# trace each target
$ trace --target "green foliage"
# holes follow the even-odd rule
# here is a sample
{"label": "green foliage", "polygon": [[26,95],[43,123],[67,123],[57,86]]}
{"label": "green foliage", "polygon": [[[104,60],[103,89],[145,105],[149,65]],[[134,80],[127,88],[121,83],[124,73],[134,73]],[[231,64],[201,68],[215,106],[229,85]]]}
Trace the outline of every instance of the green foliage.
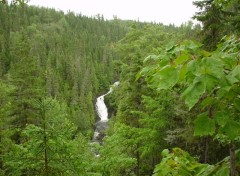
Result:
{"label": "green foliage", "polygon": [[[198,116],[195,122],[195,135],[199,136],[215,134],[216,129],[215,123],[219,124],[219,129],[217,133],[223,133],[233,140],[240,135],[239,131],[234,129],[238,129],[239,120],[235,116],[237,115],[238,107],[238,96],[237,98],[239,88],[237,88],[240,80],[238,76],[238,65],[236,65],[238,57],[234,54],[239,46],[239,41],[233,38],[229,38],[219,46],[217,50],[211,53],[206,52],[200,48],[201,45],[190,41],[171,47],[171,49],[167,49],[160,54],[157,60],[159,65],[152,67],[150,67],[151,63],[146,64],[150,71],[146,72],[142,72],[148,82],[158,90],[165,89],[169,89],[176,85],[181,84],[183,88],[181,95],[190,109],[199,104],[198,102],[202,102],[201,106],[206,112]],[[161,70],[166,68],[174,70],[182,77],[176,82],[175,80],[171,81],[175,84],[170,85],[162,79],[151,80],[153,74],[155,78],[164,76],[169,77],[168,73],[162,72]],[[225,118],[213,118],[212,111],[213,106],[216,110],[222,106],[226,109],[219,109],[221,113],[229,112],[229,120]],[[163,55],[167,55],[170,59],[164,61]],[[233,126],[232,132],[228,127]],[[237,107],[231,107],[233,103]],[[182,62],[179,58],[184,58]],[[211,109],[206,110],[207,106]],[[181,56],[183,52],[185,56]],[[229,62],[229,60],[233,60],[233,62]]]}
{"label": "green foliage", "polygon": [[[10,95],[15,91],[15,87],[11,85],[6,84],[3,80],[0,79],[0,118],[2,119],[6,119],[6,117],[8,117],[10,113],[12,106]],[[1,120],[2,123],[4,120]],[[0,124],[2,125],[4,124]]]}
{"label": "green foliage", "polygon": [[[188,124],[183,122],[185,109],[181,110],[180,105],[175,105],[180,99],[177,91],[160,90],[162,92],[156,92],[154,85],[158,86],[162,89],[166,89],[175,85],[180,79],[177,68],[169,67],[163,67],[157,71],[161,74],[154,74],[158,65],[163,65],[170,60],[172,54],[162,54],[162,50],[166,46],[170,39],[177,41],[184,35],[174,27],[168,27],[160,25],[133,26],[133,28],[119,43],[117,48],[122,59],[120,63],[117,63],[121,66],[120,85],[112,95],[111,101],[114,101],[114,111],[116,114],[111,121],[109,132],[106,138],[110,140],[113,145],[107,142],[104,148],[107,148],[110,153],[108,145],[115,151],[114,145],[117,145],[120,150],[118,151],[120,156],[127,152],[128,156],[136,160],[134,171],[135,175],[149,175],[153,173],[154,166],[160,160],[160,156],[158,152],[170,144],[174,145],[177,137],[182,135],[183,127]],[[152,75],[147,78],[154,86],[148,86],[146,81],[140,76],[144,74]],[[159,57],[155,54],[161,54],[162,62],[158,63]],[[174,127],[176,127],[177,134],[171,135],[170,133],[175,130]],[[178,61],[182,63],[185,58],[183,55]],[[149,53],[155,53],[146,58],[144,59]],[[168,46],[170,51],[175,46]],[[143,68],[143,64],[150,64]],[[195,48],[194,43],[190,47]],[[185,30],[184,25],[181,30]]]}
{"label": "green foliage", "polygon": [[188,106],[190,110],[196,103],[197,103],[199,99],[205,92],[205,88],[206,88],[203,82],[197,82],[192,85],[190,85],[182,94],[182,96],[185,100],[185,102]]}
{"label": "green foliage", "polygon": [[152,82],[159,81],[163,83],[161,84],[159,84],[158,89],[167,89],[175,85],[178,80],[178,74],[176,69],[174,68],[168,67],[164,67],[163,69],[159,71],[159,74],[155,75],[152,81],[154,81]]}
{"label": "green foliage", "polygon": [[[177,27],[158,24],[151,24],[123,21],[117,19],[106,21],[99,15],[94,18],[90,18],[70,12],[66,14],[50,9],[31,7],[22,1],[9,5],[4,1],[0,5],[0,90],[0,111],[1,125],[0,138],[1,142],[0,155],[0,167],[2,175],[120,175],[153,175],[186,175],[229,175],[229,157],[214,165],[201,164],[187,153],[178,148],[171,150],[164,150],[161,157],[158,151],[175,146],[179,146],[196,155],[203,161],[203,153],[208,154],[207,149],[211,148],[211,161],[221,160],[226,154],[216,141],[224,145],[238,146],[240,131],[239,111],[240,113],[239,86],[240,77],[239,56],[240,43],[237,37],[224,37],[220,44],[216,45],[223,33],[238,33],[238,5],[236,0],[227,1],[217,0],[210,0],[195,3],[205,11],[198,14],[197,18],[204,23],[202,31],[205,45],[189,40],[181,42],[186,39],[197,39],[196,31],[201,31],[201,27],[189,22]],[[97,96],[106,90],[113,81],[119,79],[121,83],[110,99],[112,119],[102,145],[88,143],[93,134],[93,128],[95,121],[94,101]],[[222,25],[223,16],[230,22]],[[201,48],[207,48],[213,52],[207,52]],[[125,35],[131,24],[130,32]],[[208,138],[198,138],[206,135]],[[220,147],[222,153],[217,153]],[[94,153],[100,154],[94,157]]]}
{"label": "green foliage", "polygon": [[10,141],[10,137],[12,134],[12,132],[7,128],[11,125],[10,121],[9,116],[12,112],[12,101],[11,94],[14,92],[15,88],[14,86],[7,84],[2,80],[0,78],[0,154],[1,152],[0,160],[0,164],[1,166],[0,171],[0,175],[4,175],[3,167],[2,166],[4,162],[2,155],[3,154],[6,152],[8,152],[8,148]]}
{"label": "green foliage", "polygon": [[194,135],[198,136],[202,136],[213,135],[215,132],[215,122],[214,120],[209,118],[208,115],[209,114],[204,113],[202,114],[201,114],[196,118],[194,122],[195,126],[195,128]]}
{"label": "green foliage", "polygon": [[179,175],[185,176],[189,175],[193,175],[195,169],[197,170],[200,165],[201,164],[197,165],[198,164],[195,160],[194,158],[193,158],[187,153],[183,151],[179,148],[174,148],[171,152],[168,150],[167,149],[163,150],[162,154],[163,158],[160,164],[156,165],[156,167],[154,171],[154,176],[158,176]]}
{"label": "green foliage", "polygon": [[14,36],[16,43],[12,46],[14,49],[12,52],[13,57],[18,58],[12,65],[9,71],[9,75],[8,80],[11,84],[15,86],[16,88],[13,94],[15,101],[13,102],[14,120],[13,120],[17,127],[22,128],[24,127],[26,123],[37,123],[38,119],[36,117],[36,110],[33,106],[32,101],[41,97],[44,96],[44,90],[42,70],[38,66],[36,58],[31,56],[29,51],[30,49],[29,45],[30,45],[29,37],[27,35],[25,31],[22,30]]}
{"label": "green foliage", "polygon": [[20,144],[14,144],[8,154],[4,156],[6,171],[9,175],[22,175],[23,173],[29,175],[77,175],[85,175],[91,170],[90,164],[92,156],[88,147],[86,139],[80,134],[76,134],[76,126],[68,120],[66,109],[66,105],[60,104],[55,100],[47,99],[36,104],[40,105],[40,115],[44,118],[41,126],[29,125],[21,132],[23,142]]}
{"label": "green foliage", "polygon": [[[179,175],[184,176],[210,176],[208,175],[215,176],[225,176],[230,174],[229,161],[229,157],[224,158],[223,160],[214,165],[204,164],[199,163],[195,158],[191,156],[186,152],[182,150],[179,148],[174,148],[170,151],[166,149],[162,151],[162,156],[163,158],[160,164],[156,165],[154,172],[154,176],[171,176],[169,175],[175,176]],[[235,155],[239,155],[239,151],[237,151]],[[237,162],[239,162],[239,158],[238,157]]]}
{"label": "green foliage", "polygon": [[217,44],[224,35],[230,35],[235,34],[239,35],[239,1],[237,0],[230,0],[226,1],[220,0],[197,0],[192,3],[196,6],[196,7],[200,9],[200,11],[195,13],[194,18],[195,19],[202,23],[203,29],[200,33],[201,34],[201,38],[203,38],[203,42],[205,45],[204,47],[210,50],[212,50],[216,49],[217,45]]}
{"label": "green foliage", "polygon": [[[66,15],[62,12],[58,12],[53,9],[40,8],[29,6],[24,3],[17,3],[9,5],[0,3],[0,9],[1,13],[0,24],[5,27],[0,29],[0,77],[5,76],[9,83],[16,87],[15,96],[13,117],[15,125],[23,127],[27,123],[38,124],[38,118],[33,118],[36,112],[31,102],[46,95],[67,103],[71,108],[72,120],[78,127],[78,129],[84,131],[84,135],[88,135],[92,132],[95,118],[94,105],[94,100],[99,93],[107,89],[117,75],[112,65],[113,61],[119,59],[114,50],[114,43],[118,40],[123,37],[126,31],[126,24],[121,22],[106,21],[102,18],[96,19],[74,14],[70,12]],[[75,119],[85,119],[85,123],[81,123]]]}
{"label": "green foliage", "polygon": [[25,1],[15,1],[10,5],[4,1],[0,6],[0,112],[1,124],[0,138],[1,142],[0,155],[0,165],[1,173],[8,175],[94,175],[93,166],[95,162],[91,152],[88,146],[88,142],[92,137],[96,114],[94,108],[95,98],[107,89],[117,77],[118,73],[113,66],[113,62],[119,58],[115,51],[115,43],[126,34],[129,23],[119,20],[107,21],[102,18],[91,18],[81,15],[77,15],[71,12],[67,14],[51,9],[28,6]]}
{"label": "green foliage", "polygon": [[113,135],[108,137],[107,135],[104,140],[104,144],[100,151],[100,159],[99,157],[100,162],[99,169],[101,173],[108,175],[119,175],[119,176],[123,174],[132,174],[134,169],[136,166],[136,159],[133,154],[136,150],[137,146],[137,142],[139,137],[136,132],[138,130],[125,125],[120,124],[115,126],[117,130]]}

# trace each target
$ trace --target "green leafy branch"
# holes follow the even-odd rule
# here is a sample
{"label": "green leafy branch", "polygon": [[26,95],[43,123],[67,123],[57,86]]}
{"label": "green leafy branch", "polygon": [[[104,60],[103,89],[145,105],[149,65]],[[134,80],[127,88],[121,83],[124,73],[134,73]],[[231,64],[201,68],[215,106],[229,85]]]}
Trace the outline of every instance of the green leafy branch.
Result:
{"label": "green leafy branch", "polygon": [[190,110],[196,107],[202,108],[202,113],[199,114],[195,120],[195,136],[202,136],[210,135],[219,134],[224,134],[231,140],[236,140],[240,135],[240,125],[238,117],[240,108],[240,73],[239,52],[240,44],[239,40],[234,37],[225,37],[222,42],[214,52],[208,52],[202,49],[201,48],[202,44],[192,41],[186,41],[180,44],[170,45],[158,55],[152,55],[147,57],[144,61],[145,66],[138,74],[136,79],[138,79],[142,76],[145,78],[149,86],[160,91],[164,89],[170,89],[177,86],[181,88],[181,96]]}

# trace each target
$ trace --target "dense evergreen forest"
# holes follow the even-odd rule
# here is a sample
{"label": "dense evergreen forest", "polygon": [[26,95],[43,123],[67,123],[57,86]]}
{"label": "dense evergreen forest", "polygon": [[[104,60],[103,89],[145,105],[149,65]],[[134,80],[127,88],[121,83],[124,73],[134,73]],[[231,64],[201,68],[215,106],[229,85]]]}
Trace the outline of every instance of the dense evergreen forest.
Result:
{"label": "dense evergreen forest", "polygon": [[[155,176],[240,176],[240,12],[240,0],[207,0],[195,1],[194,5],[200,9],[194,16],[201,24],[195,25],[190,21],[179,26],[131,21],[124,21],[119,19],[107,20],[101,15],[89,17],[71,12],[66,13],[53,9],[30,6],[23,0],[13,0],[11,4],[1,0],[0,5],[0,166],[0,175],[19,176],[41,175],[48,176]],[[106,93],[115,81],[121,82],[105,99],[109,112],[109,126],[101,143],[91,143],[97,118],[95,107],[96,98],[100,95]]]}

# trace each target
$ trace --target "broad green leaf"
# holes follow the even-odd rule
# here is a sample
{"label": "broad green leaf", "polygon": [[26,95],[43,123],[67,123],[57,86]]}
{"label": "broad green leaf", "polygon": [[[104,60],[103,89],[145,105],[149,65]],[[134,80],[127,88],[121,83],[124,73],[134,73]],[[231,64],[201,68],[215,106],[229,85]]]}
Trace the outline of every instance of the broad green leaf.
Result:
{"label": "broad green leaf", "polygon": [[215,99],[212,97],[208,97],[204,99],[201,103],[201,107],[204,108],[214,103]]}
{"label": "broad green leaf", "polygon": [[201,54],[205,57],[209,57],[211,54],[208,52],[204,50],[201,50]]}
{"label": "broad green leaf", "polygon": [[216,86],[219,80],[218,79],[218,78],[212,75],[208,74],[204,74],[200,77],[199,77],[201,81],[205,84],[207,90],[210,91]]}
{"label": "broad green leaf", "polygon": [[189,60],[189,55],[184,52],[182,52],[182,54],[176,58],[175,63],[178,65],[183,63],[188,60]]}
{"label": "broad green leaf", "polygon": [[239,81],[239,80],[234,77],[234,76],[230,74],[231,75],[227,75],[226,78],[226,80],[229,85],[231,85]]}
{"label": "broad green leaf", "polygon": [[168,149],[164,149],[161,154],[164,158],[165,157],[169,154],[169,150]]}
{"label": "broad green leaf", "polygon": [[138,80],[142,75],[143,77],[142,71],[143,70],[139,71],[136,75],[135,81],[136,80]]}
{"label": "broad green leaf", "polygon": [[189,40],[185,42],[186,47],[189,49],[194,50],[202,46],[202,44],[195,41]]}
{"label": "broad green leaf", "polygon": [[175,53],[179,53],[180,52],[185,51],[186,47],[185,45],[181,45],[177,47],[176,47],[173,52]]}
{"label": "broad green leaf", "polygon": [[187,72],[191,72],[191,73],[196,76],[200,73],[198,73],[199,67],[200,64],[198,60],[194,60],[190,61],[187,65]]}
{"label": "broad green leaf", "polygon": [[190,110],[199,100],[201,95],[203,95],[205,93],[206,87],[204,83],[202,82],[198,82],[194,84],[189,86],[182,94],[182,96],[185,100],[185,102],[188,106]]}
{"label": "broad green leaf", "polygon": [[185,77],[187,70],[187,65],[183,65],[179,72],[179,81],[183,81],[185,78]]}
{"label": "broad green leaf", "polygon": [[215,124],[214,119],[212,119],[208,118],[208,117],[207,113],[203,113],[199,115],[194,121],[194,126],[195,124],[194,131],[194,135],[197,136],[202,136],[213,135],[215,131]]}
{"label": "broad green leaf", "polygon": [[170,58],[168,54],[164,53],[165,54],[160,54],[159,56],[159,60],[160,60],[158,64],[159,67],[164,67],[169,64]]}
{"label": "broad green leaf", "polygon": [[218,98],[222,98],[222,97],[226,96],[231,88],[231,86],[227,86],[223,87],[217,91],[217,96]]}
{"label": "broad green leaf", "polygon": [[216,114],[214,116],[215,122],[219,125],[223,127],[228,122],[229,118],[229,113],[224,111],[220,111],[222,112],[216,112]]}
{"label": "broad green leaf", "polygon": [[214,170],[214,166],[206,164],[201,164],[196,170],[195,174],[193,175],[196,176],[207,176],[211,175],[213,170]]}
{"label": "broad green leaf", "polygon": [[237,58],[238,58],[236,53],[224,53],[220,52],[222,53],[218,53],[220,58],[223,62],[224,64],[224,68],[227,69],[232,69],[233,67],[234,66],[235,66],[238,60]]}
{"label": "broad green leaf", "polygon": [[158,83],[157,89],[159,90],[164,89],[168,89],[172,87],[177,83],[178,79],[178,74],[177,69],[169,66],[164,68],[163,69],[155,74],[152,81],[156,82],[157,83]]}
{"label": "broad green leaf", "polygon": [[219,59],[212,57],[206,57],[201,60],[201,73],[204,74],[208,74],[214,76],[218,78],[221,78],[223,75],[223,63]]}
{"label": "broad green leaf", "polygon": [[240,65],[237,65],[230,74],[231,75],[233,76],[240,81]]}
{"label": "broad green leaf", "polygon": [[169,51],[173,50],[176,46],[174,42],[169,42],[171,43],[168,43],[166,47],[166,51]]}
{"label": "broad green leaf", "polygon": [[150,55],[144,59],[143,63],[145,63],[152,60],[154,61],[158,60],[158,56],[156,55]]}
{"label": "broad green leaf", "polygon": [[235,138],[240,136],[240,123],[233,120],[228,120],[228,122],[226,124],[220,131],[227,136],[232,140],[236,139]]}
{"label": "broad green leaf", "polygon": [[148,74],[148,72],[152,71],[155,69],[153,67],[149,66],[145,67],[141,70],[141,71],[137,73],[136,78],[136,80],[140,78],[140,77]]}
{"label": "broad green leaf", "polygon": [[219,168],[219,169],[216,173],[215,175],[218,176],[226,176],[230,175],[230,173],[229,164],[225,164],[220,167]]}
{"label": "broad green leaf", "polygon": [[[196,76],[191,72],[189,72],[186,70],[184,74],[185,74],[184,80],[186,84],[192,84],[192,83],[194,80]],[[182,75],[181,74],[181,76],[182,76]]]}
{"label": "broad green leaf", "polygon": [[238,97],[240,91],[240,87],[236,84],[235,84],[229,88],[228,86],[229,91],[227,93],[224,97],[227,101],[232,101],[230,102],[234,103],[234,99],[237,97]]}
{"label": "broad green leaf", "polygon": [[238,98],[235,98],[234,102],[234,106],[239,112],[240,110],[240,98],[236,97]]}

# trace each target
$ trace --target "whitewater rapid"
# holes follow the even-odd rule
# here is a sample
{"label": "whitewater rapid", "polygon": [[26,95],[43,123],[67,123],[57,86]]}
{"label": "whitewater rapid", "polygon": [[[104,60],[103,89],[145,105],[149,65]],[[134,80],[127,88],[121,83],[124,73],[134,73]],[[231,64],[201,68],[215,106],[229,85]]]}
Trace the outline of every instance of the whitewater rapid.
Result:
{"label": "whitewater rapid", "polygon": [[94,133],[93,140],[97,140],[102,132],[107,128],[108,114],[108,110],[106,105],[104,101],[104,97],[112,92],[114,88],[115,87],[119,85],[119,83],[118,81],[114,83],[111,87],[109,91],[105,94],[98,97],[95,105],[97,114],[100,119],[100,121],[99,121],[95,124],[96,128]]}

